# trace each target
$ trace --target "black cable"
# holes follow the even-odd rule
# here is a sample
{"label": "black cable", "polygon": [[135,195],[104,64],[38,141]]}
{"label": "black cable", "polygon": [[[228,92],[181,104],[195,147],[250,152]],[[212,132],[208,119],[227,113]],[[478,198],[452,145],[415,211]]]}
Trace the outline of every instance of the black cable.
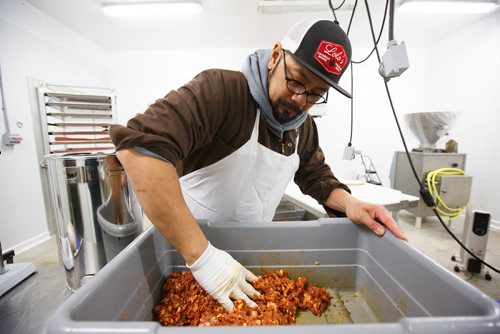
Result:
{"label": "black cable", "polygon": [[[407,147],[398,119],[396,115],[391,96],[388,86],[387,81],[384,80],[384,84],[386,89],[387,95],[389,99],[392,111],[404,146],[407,157],[416,179],[422,190],[423,186],[417,174],[416,173],[415,168]],[[498,273],[500,273],[500,271],[487,263],[478,257],[474,254],[451,232],[442,219],[442,218],[436,210],[436,209],[432,208],[432,210],[435,214],[441,224],[454,240],[466,251],[473,257],[480,262],[489,268]]]}
{"label": "black cable", "polygon": [[376,49],[372,49],[372,50],[363,60],[359,61],[354,61],[353,59],[352,63],[356,64],[360,64],[364,62],[369,59],[375,50]]}
{"label": "black cable", "polygon": [[[401,128],[400,124],[397,117],[390,93],[386,84],[386,92],[387,91],[390,104],[396,123],[397,127],[405,149],[406,154],[410,163],[411,168],[414,175],[419,185],[420,189],[424,188],[423,184],[418,176],[412,160],[405,140]],[[369,1],[365,0],[365,3],[369,21],[371,30],[372,38],[375,43],[375,37],[372,20],[368,2]],[[378,48],[375,44],[375,50],[379,64],[381,60]],[[385,83],[387,82],[384,80]]]}
{"label": "black cable", "polygon": [[347,31],[347,35],[349,35],[350,30],[353,19],[356,9],[358,1],[359,0],[356,0],[353,8],[349,23]]}
{"label": "black cable", "polygon": [[391,108],[397,127],[400,136],[406,153],[408,159],[410,163],[411,168],[416,180],[421,190],[424,186],[419,177],[417,173],[408,149],[399,121],[397,116],[395,110],[390,92],[388,88],[387,82],[384,79],[386,90]]}
{"label": "black cable", "polygon": [[338,19],[337,19],[335,11],[340,9],[344,4],[346,0],[343,0],[341,4],[336,8],[333,7],[331,0],[328,0],[329,6],[332,11],[333,15],[335,19],[335,21],[339,22],[338,21]]}
{"label": "black cable", "polygon": [[[395,110],[390,92],[388,87],[387,80],[384,79],[384,83],[392,111],[405,149],[406,154],[415,177],[420,186],[421,192],[424,187],[416,172],[403,135]],[[500,274],[500,270],[495,268],[478,257],[473,253],[451,232],[442,219],[442,218],[436,210],[437,209],[432,208],[433,212],[437,217],[441,224],[454,240],[468,253],[474,258],[481,263],[495,272]],[[368,0],[365,0],[366,7],[371,29],[372,36],[375,46],[377,57],[380,64],[380,55],[377,47],[375,43],[375,35],[371,18],[371,15],[368,4]]]}
{"label": "black cable", "polygon": [[339,10],[344,4],[346,0],[343,0],[341,4],[336,8],[335,9],[335,10]]}
{"label": "black cable", "polygon": [[[366,0],[365,0],[365,4],[367,12],[370,28],[371,33],[374,44],[374,50],[376,51],[377,57],[380,63],[380,56],[377,45],[377,40],[376,42],[375,36],[372,19],[371,13],[369,7],[368,1]],[[390,0],[387,0],[386,3],[386,11],[387,9],[387,5],[389,1]],[[384,22],[385,20],[385,13],[384,15]]]}
{"label": "black cable", "polygon": [[[372,55],[375,48],[374,47],[370,53],[363,61],[359,62],[351,61],[351,94],[353,97],[353,83],[354,79],[353,72],[354,64],[356,63],[357,64],[361,63],[365,61]],[[353,128],[353,98],[351,98],[351,109],[350,138],[348,144],[349,147],[352,146]],[[358,3],[358,0],[356,0],[352,11],[347,31],[347,35],[349,35],[350,30]],[[386,5],[384,11],[384,17],[382,23],[381,29],[377,41],[377,45],[382,35],[385,20],[387,11],[388,1],[389,0],[387,0]],[[339,8],[344,4],[342,2],[342,4]]]}
{"label": "black cable", "polygon": [[[388,10],[389,2],[389,0],[386,0],[386,2],[384,10],[384,14],[381,26],[377,40],[376,40],[374,48],[371,51],[363,60],[359,61],[352,60],[352,63],[359,64],[363,63],[364,62],[369,59],[375,50],[376,46],[377,47],[382,35],[385,23]],[[371,14],[369,17],[370,21],[371,19]],[[367,6],[367,10],[369,11],[369,9]],[[372,23],[371,25],[371,26],[373,30]]]}
{"label": "black cable", "polygon": [[[353,130],[353,77],[353,65],[351,61],[351,97],[350,101],[351,105],[350,118],[351,116],[350,125],[350,133],[349,140],[347,146],[350,147],[352,146]],[[347,35],[349,35],[349,31],[352,23],[358,0],[356,0],[352,11],[347,31]],[[335,12],[330,0],[329,0],[329,4],[335,18]],[[336,9],[338,9],[343,6],[343,5],[345,1],[343,1],[341,5]]]}
{"label": "black cable", "polygon": [[471,252],[449,229],[443,221],[436,209],[432,209],[435,214],[438,218],[440,222],[445,229],[459,245],[473,257],[487,267],[496,272],[500,274],[500,270],[492,266],[481,259]]}
{"label": "black cable", "polygon": [[350,100],[351,106],[351,113],[350,118],[351,116],[350,123],[350,138],[348,144],[348,146],[352,146],[353,128],[353,104],[354,100],[353,87],[353,82],[354,78],[353,73],[353,66],[351,63],[351,102]]}
{"label": "black cable", "polygon": [[336,10],[333,6],[331,0],[328,0],[328,2],[329,6],[332,11],[335,21],[339,22],[338,21],[335,11]]}

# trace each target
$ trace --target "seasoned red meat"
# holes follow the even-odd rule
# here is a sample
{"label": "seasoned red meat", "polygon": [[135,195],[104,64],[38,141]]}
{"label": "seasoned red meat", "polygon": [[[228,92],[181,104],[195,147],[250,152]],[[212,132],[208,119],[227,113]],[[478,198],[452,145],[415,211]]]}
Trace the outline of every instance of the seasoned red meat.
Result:
{"label": "seasoned red meat", "polygon": [[165,326],[237,326],[260,325],[286,325],[295,324],[297,309],[309,310],[318,317],[328,306],[331,295],[323,288],[319,288],[309,284],[306,277],[301,276],[296,280],[289,278],[286,271],[280,270],[275,272],[267,273],[252,284],[262,294],[253,298],[258,308],[250,308],[241,300],[234,301],[235,309],[230,312],[225,311],[222,306],[202,289],[190,272],[174,272],[166,280],[163,287],[163,295],[158,305],[154,307],[153,311],[155,319]]}

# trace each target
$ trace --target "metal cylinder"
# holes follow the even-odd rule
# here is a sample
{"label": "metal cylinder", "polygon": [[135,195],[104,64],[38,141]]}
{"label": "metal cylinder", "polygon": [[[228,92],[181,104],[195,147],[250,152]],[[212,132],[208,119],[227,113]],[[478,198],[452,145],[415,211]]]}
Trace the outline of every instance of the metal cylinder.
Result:
{"label": "metal cylinder", "polygon": [[45,157],[47,162],[51,194],[51,203],[58,235],[58,244],[60,259],[65,268],[67,285],[70,290],[75,291],[97,272],[136,237],[142,232],[142,211],[132,191],[123,168],[114,154],[100,154],[80,154],[60,155],[52,154]]}

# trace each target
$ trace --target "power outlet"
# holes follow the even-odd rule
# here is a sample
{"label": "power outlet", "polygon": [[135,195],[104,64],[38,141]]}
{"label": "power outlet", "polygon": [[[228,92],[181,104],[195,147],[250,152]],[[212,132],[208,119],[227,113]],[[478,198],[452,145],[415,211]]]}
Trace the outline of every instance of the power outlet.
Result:
{"label": "power outlet", "polygon": [[2,136],[2,140],[5,146],[13,146],[16,144],[20,144],[23,139],[19,134],[7,133],[6,133]]}

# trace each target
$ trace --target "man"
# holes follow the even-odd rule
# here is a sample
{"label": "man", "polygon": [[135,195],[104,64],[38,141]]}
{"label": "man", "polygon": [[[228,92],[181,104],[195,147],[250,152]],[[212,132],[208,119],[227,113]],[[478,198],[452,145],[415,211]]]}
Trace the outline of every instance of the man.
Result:
{"label": "man", "polygon": [[337,84],[351,59],[351,47],[347,36],[337,23],[326,20],[311,19],[302,21],[292,28],[281,43],[277,43],[272,50],[259,50],[248,57],[242,72],[223,70],[208,70],[201,73],[186,85],[158,100],[143,114],[139,114],[128,122],[127,127],[117,125],[111,126],[111,134],[117,149],[117,156],[125,168],[144,211],[156,227],[182,255],[200,285],[229,311],[234,307],[231,299],[242,299],[252,307],[256,304],[249,298],[259,293],[247,282],[257,278],[227,253],[212,246],[203,234],[194,218],[202,218],[214,221],[271,221],[288,183],[293,178],[303,192],[317,199],[333,217],[346,214],[353,222],[366,225],[378,235],[383,235],[386,227],[399,238],[406,239],[386,210],[381,206],[363,202],[351,196],[348,187],[337,180],[324,160],[324,156],[318,144],[318,134],[314,121],[306,112],[313,104],[326,103],[330,86],[349,98],[351,96]]}

